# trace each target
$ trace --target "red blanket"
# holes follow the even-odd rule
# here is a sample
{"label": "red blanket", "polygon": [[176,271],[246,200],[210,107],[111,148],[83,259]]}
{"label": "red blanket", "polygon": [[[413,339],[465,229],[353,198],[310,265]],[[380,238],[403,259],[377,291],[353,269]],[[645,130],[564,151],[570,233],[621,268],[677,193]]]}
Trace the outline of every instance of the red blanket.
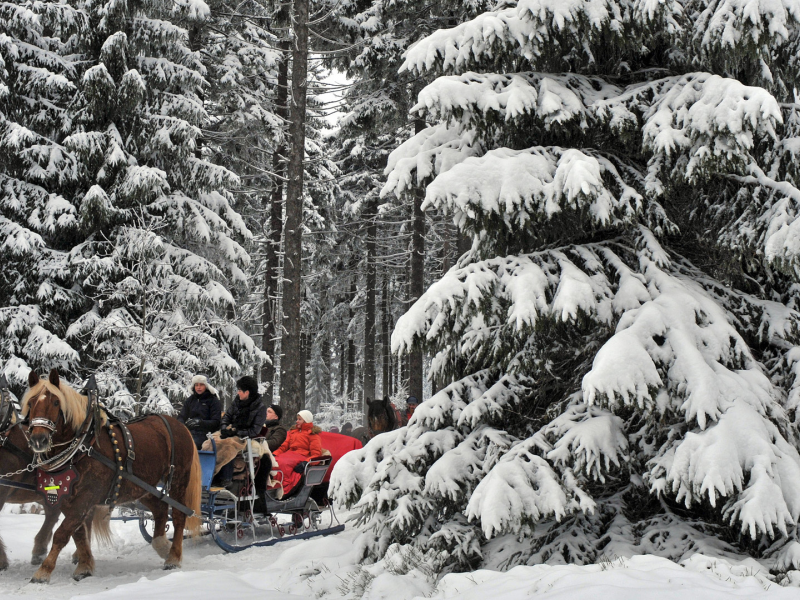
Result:
{"label": "red blanket", "polygon": [[[328,482],[334,466],[345,453],[362,447],[362,443],[357,439],[345,435],[326,432],[320,432],[322,449],[327,450],[331,453],[331,463],[323,482]],[[294,467],[300,462],[308,461],[308,458],[295,452],[285,452],[276,458],[283,476],[281,481],[285,494],[289,494],[301,479],[301,474],[294,472]]]}
{"label": "red blanket", "polygon": [[322,437],[321,442],[322,448],[330,451],[332,458],[331,464],[325,477],[324,482],[328,482],[330,478],[333,468],[340,458],[346,453],[350,451],[362,448],[362,443],[357,439],[346,435],[322,431],[319,435]]}

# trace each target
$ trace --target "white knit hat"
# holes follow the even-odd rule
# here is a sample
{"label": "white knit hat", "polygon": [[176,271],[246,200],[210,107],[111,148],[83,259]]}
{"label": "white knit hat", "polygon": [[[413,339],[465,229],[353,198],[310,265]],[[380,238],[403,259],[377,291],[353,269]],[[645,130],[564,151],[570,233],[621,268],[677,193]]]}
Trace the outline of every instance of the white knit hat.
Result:
{"label": "white knit hat", "polygon": [[192,377],[191,384],[189,387],[191,393],[195,393],[194,386],[197,384],[201,384],[205,385],[208,391],[213,395],[217,395],[216,389],[209,384],[206,376],[201,374],[197,374]]}
{"label": "white knit hat", "polygon": [[305,423],[312,423],[313,421],[313,414],[308,410],[302,410],[297,413],[301,418],[302,418]]}

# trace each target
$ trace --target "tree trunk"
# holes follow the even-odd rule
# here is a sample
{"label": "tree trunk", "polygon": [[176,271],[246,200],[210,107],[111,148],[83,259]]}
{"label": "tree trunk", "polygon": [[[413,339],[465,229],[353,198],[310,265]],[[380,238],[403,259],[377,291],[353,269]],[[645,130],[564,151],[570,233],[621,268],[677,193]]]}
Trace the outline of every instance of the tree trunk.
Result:
{"label": "tree trunk", "polygon": [[305,402],[303,408],[311,410],[312,413],[316,413],[319,402],[319,397],[317,396],[309,398],[305,396],[305,391],[307,388],[307,383],[308,369],[311,362],[313,346],[312,338],[307,331],[304,331],[301,336],[303,363],[301,372],[302,374],[302,384],[304,391],[304,396]]}
{"label": "tree trunk", "polygon": [[[269,200],[270,224],[268,242],[266,249],[266,258],[264,300],[264,306],[262,314],[262,348],[269,358],[269,362],[265,362],[261,371],[261,381],[270,385],[269,397],[274,398],[275,380],[275,343],[280,327],[280,315],[278,309],[278,294],[280,282],[280,256],[283,225],[283,201],[284,181],[276,176]],[[285,121],[288,115],[287,99],[288,95],[289,42],[280,42],[283,53],[283,59],[279,66],[278,85],[276,92],[276,115]],[[286,152],[285,136],[281,135],[272,159],[272,170],[278,175],[282,175],[286,172],[284,159]]]}
{"label": "tree trunk", "polygon": [[301,318],[302,286],[302,233],[304,158],[308,54],[308,0],[294,0],[292,15],[294,35],[292,51],[292,72],[289,128],[291,147],[289,156],[284,243],[283,327],[281,369],[281,402],[285,412],[291,417],[304,407],[304,358],[301,346],[302,323]]}
{"label": "tree trunk", "polygon": [[[354,401],[355,379],[355,362],[356,358],[355,345],[351,330],[348,334],[347,361],[347,401],[349,407]],[[348,330],[354,319],[354,313],[352,304],[356,296],[357,289],[356,285],[355,276],[352,275],[349,302],[349,315]]]}
{"label": "tree trunk", "polygon": [[331,371],[331,348],[329,331],[323,331],[323,338],[321,344],[321,354],[320,358],[322,362],[324,374],[325,372],[324,384],[329,392],[325,396],[326,400],[330,401],[332,395],[333,383]]}
{"label": "tree trunk", "polygon": [[346,399],[345,395],[346,391],[347,355],[347,344],[343,343],[340,346],[339,383],[339,394],[343,399],[346,409]]}
{"label": "tree trunk", "polygon": [[[412,223],[412,248],[410,265],[409,306],[422,296],[424,290],[425,217],[421,207],[424,197],[424,193],[421,189],[414,194],[414,201]],[[409,395],[414,396],[421,402],[423,398],[423,357],[421,349],[415,348],[409,355]],[[425,122],[421,119],[415,119],[415,133],[419,133],[425,129]]]}
{"label": "tree trunk", "polygon": [[381,340],[383,365],[382,363],[383,396],[392,396],[392,388],[391,349],[390,345],[391,321],[389,294],[389,280],[388,275],[383,279],[382,300],[382,317]]}
{"label": "tree trunk", "polygon": [[370,210],[366,244],[367,255],[366,260],[366,300],[364,333],[363,388],[363,409],[366,414],[367,402],[375,399],[376,379],[375,335],[376,311],[376,270],[375,261],[377,228],[376,221],[376,215]]}
{"label": "tree trunk", "polygon": [[457,253],[459,258],[471,248],[472,241],[470,237],[464,234],[459,230],[457,234]]}

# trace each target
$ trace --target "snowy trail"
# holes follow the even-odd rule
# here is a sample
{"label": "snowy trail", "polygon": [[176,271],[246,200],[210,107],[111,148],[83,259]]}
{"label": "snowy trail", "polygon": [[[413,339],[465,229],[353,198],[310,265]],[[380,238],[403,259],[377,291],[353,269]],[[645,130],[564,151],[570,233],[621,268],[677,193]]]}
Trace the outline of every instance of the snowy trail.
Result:
{"label": "snowy trail", "polygon": [[[70,578],[74,567],[70,559],[75,545],[71,542],[62,553],[49,585],[32,584],[28,581],[36,569],[29,561],[33,537],[43,519],[38,515],[1,513],[0,518],[0,533],[6,545],[11,565],[8,570],[0,574],[0,598],[46,599],[79,597],[104,598],[218,598],[261,598],[275,600],[304,597],[274,590],[282,583],[269,577],[275,570],[289,572],[288,564],[299,565],[298,556],[303,554],[303,541],[288,541],[272,548],[256,548],[235,554],[225,554],[209,536],[185,541],[183,567],[180,571],[167,572],[160,569],[163,562],[142,538],[135,522],[124,523],[116,521],[111,524],[116,538],[111,548],[93,546],[96,563],[95,576],[76,583]],[[319,540],[314,553],[331,561],[336,559],[336,554],[346,554],[352,546],[338,541]]]}
{"label": "snowy trail", "polygon": [[374,565],[358,566],[360,551],[357,531],[351,527],[337,535],[309,540],[286,541],[272,547],[255,548],[236,554],[224,554],[209,537],[186,542],[183,568],[179,571],[161,571],[162,562],[139,534],[137,522],[112,522],[115,538],[112,548],[95,548],[96,567],[95,576],[79,582],[72,581],[71,544],[63,551],[50,585],[28,583],[35,569],[29,562],[33,536],[43,518],[37,515],[4,513],[0,514],[0,530],[9,552],[12,567],[0,575],[0,599],[50,600],[79,598],[83,600],[224,600],[229,598],[268,600],[286,600],[302,598],[349,598],[369,600],[407,600],[429,598],[444,600],[516,600],[531,596],[545,600],[724,600],[742,598],[750,600],[800,600],[799,587],[782,587],[766,579],[759,564],[749,558],[739,562],[696,555],[681,565],[653,556],[636,556],[594,565],[542,565],[517,567],[505,573],[482,570],[470,573],[448,575],[435,584],[423,569],[407,572],[391,557]]}

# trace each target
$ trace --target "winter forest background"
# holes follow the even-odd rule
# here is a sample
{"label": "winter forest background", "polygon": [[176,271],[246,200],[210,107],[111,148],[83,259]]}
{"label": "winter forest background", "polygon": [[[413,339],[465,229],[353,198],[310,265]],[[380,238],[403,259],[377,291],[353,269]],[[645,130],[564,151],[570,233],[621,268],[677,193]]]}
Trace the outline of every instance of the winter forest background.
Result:
{"label": "winter forest background", "polygon": [[360,419],[364,401],[384,396],[425,398],[407,427],[379,436],[337,465],[332,490],[338,501],[357,510],[366,536],[365,559],[376,559],[392,549],[422,557],[439,572],[551,562],[593,563],[604,557],[655,554],[676,560],[703,551],[770,558],[777,572],[800,567],[800,430],[800,187],[797,182],[800,147],[800,0],[447,0],[431,3],[414,0],[173,0],[0,1],[0,359],[17,394],[30,371],[57,367],[73,382],[97,372],[109,406],[122,413],[169,411],[184,398],[191,375],[203,371],[226,399],[241,374],[256,373],[267,393],[293,411],[306,406],[325,420]]}

